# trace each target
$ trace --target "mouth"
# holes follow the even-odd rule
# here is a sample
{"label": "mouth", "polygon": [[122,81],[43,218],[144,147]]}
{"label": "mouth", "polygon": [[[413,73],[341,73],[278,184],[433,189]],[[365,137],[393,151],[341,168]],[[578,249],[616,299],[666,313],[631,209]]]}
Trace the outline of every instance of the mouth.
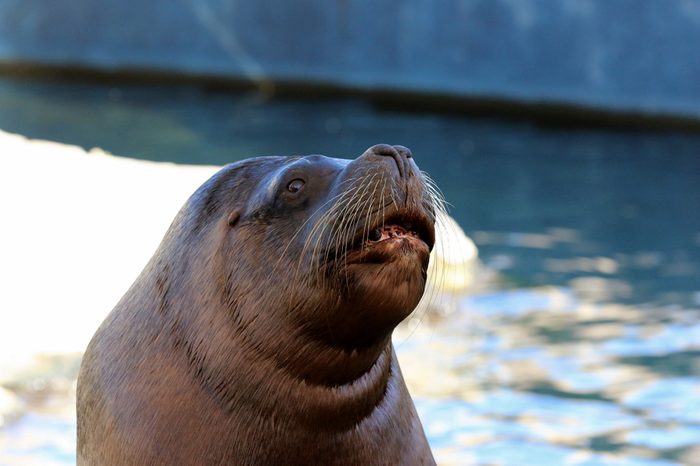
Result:
{"label": "mouth", "polygon": [[399,238],[409,236],[415,238],[419,238],[417,231],[409,231],[403,226],[395,224],[391,224],[383,227],[374,229],[369,233],[367,243],[371,244],[388,240],[394,238]]}
{"label": "mouth", "polygon": [[431,251],[434,244],[435,236],[433,223],[423,214],[408,212],[397,212],[371,227],[367,233],[363,232],[357,239],[356,244],[358,248],[365,249],[372,248],[383,243],[405,240],[412,242],[423,243]]}
{"label": "mouth", "polygon": [[361,228],[355,231],[354,236],[346,243],[345,247],[337,244],[327,250],[323,257],[324,262],[331,263],[341,260],[344,264],[359,263],[378,263],[390,260],[392,256],[401,251],[406,252],[411,250],[427,258],[435,243],[435,230],[434,223],[428,215],[420,211],[408,210],[399,210],[375,221],[369,228]]}

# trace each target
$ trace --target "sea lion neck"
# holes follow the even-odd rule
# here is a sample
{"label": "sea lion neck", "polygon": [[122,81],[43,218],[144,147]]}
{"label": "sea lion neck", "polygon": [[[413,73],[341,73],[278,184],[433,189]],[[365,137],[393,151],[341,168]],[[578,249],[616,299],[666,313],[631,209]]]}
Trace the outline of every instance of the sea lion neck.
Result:
{"label": "sea lion neck", "polygon": [[[391,379],[399,372],[390,337],[370,347],[351,351],[296,332],[288,328],[282,331],[253,323],[247,323],[245,333],[238,329],[222,333],[217,352],[204,354],[193,364],[189,364],[189,372],[194,373],[202,388],[226,412],[233,413],[252,403],[258,411],[250,414],[266,420],[273,409],[285,411],[287,417],[307,428],[337,431],[350,429],[372,415],[386,398],[394,396]],[[269,380],[285,381],[284,383],[268,384]],[[240,373],[246,373],[246,381],[240,380]],[[198,349],[194,348],[191,353],[197,353]],[[249,370],[252,364],[256,371]]]}
{"label": "sea lion neck", "polygon": [[[351,347],[331,344],[327,339],[316,339],[307,336],[296,336],[297,350],[282,355],[278,360],[293,376],[307,383],[332,387],[352,384],[361,379],[373,379],[377,383],[389,373],[389,367],[382,358],[391,350],[390,335],[383,339],[370,345],[359,347]],[[376,373],[377,367],[382,373]],[[300,340],[304,342],[299,345]]]}
{"label": "sea lion neck", "polygon": [[[277,326],[269,327],[269,321],[256,315],[239,315],[239,320],[234,319],[227,324],[246,327],[246,333],[236,329],[232,332],[232,345],[245,348],[263,358],[272,361],[275,367],[285,372],[290,377],[304,384],[331,387],[354,384],[359,379],[364,379],[368,387],[382,384],[389,371],[390,356],[385,362],[386,354],[391,354],[391,328],[380,334],[374,334],[370,340],[364,336],[370,333],[368,328],[363,332],[355,329],[355,340],[352,333],[340,332],[340,326],[350,327],[341,317],[349,312],[348,308],[322,307],[309,301],[273,306],[274,300],[268,300],[266,307],[266,315],[274,315]],[[230,310],[225,315],[236,315],[238,311]],[[263,298],[256,297],[259,303]],[[369,327],[372,322],[365,322]]]}
{"label": "sea lion neck", "polygon": [[309,341],[302,350],[296,353],[296,357],[277,359],[275,366],[290,382],[287,387],[287,396],[292,400],[296,400],[305,406],[304,412],[299,418],[301,424],[315,429],[321,427],[328,430],[348,430],[372,416],[386,399],[395,396],[391,381],[398,369],[394,352],[390,340],[385,344],[361,351],[348,352],[343,349],[327,346],[316,341]]}

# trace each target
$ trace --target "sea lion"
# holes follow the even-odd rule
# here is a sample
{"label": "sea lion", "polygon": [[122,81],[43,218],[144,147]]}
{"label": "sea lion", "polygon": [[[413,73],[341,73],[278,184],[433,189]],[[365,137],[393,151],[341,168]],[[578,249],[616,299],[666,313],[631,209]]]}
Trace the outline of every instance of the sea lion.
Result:
{"label": "sea lion", "polygon": [[77,389],[78,465],[281,465],[432,465],[434,460],[399,367],[391,341],[392,329],[414,310],[424,291],[436,213],[442,207],[428,179],[420,172],[407,147],[380,144],[351,161],[316,155],[297,157],[258,157],[225,166],[191,196],[174,220],[153,258],[97,331],[87,349],[81,365]]}

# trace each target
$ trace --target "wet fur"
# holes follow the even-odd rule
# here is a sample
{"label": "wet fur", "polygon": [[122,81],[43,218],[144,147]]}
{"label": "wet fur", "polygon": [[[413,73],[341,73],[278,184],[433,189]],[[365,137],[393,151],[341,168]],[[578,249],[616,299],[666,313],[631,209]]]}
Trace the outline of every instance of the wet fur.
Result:
{"label": "wet fur", "polygon": [[401,374],[391,342],[391,330],[414,309],[423,292],[428,258],[418,272],[348,264],[354,237],[367,238],[370,228],[399,208],[419,212],[434,222],[436,210],[443,208],[440,198],[412,161],[404,166],[404,177],[396,176],[394,162],[371,151],[346,166],[318,158],[307,159],[331,180],[316,201],[276,204],[280,198],[269,194],[278,174],[301,159],[277,157],[251,159],[226,167],[204,184],[180,211],[150,263],[98,330],[85,354],[78,383],[78,464],[435,464]]}

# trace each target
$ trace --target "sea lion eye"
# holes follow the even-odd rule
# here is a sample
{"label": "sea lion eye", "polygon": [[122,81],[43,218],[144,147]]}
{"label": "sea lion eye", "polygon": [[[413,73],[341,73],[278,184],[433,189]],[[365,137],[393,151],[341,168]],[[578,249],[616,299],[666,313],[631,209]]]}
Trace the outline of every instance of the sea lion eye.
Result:
{"label": "sea lion eye", "polygon": [[301,179],[294,179],[288,184],[287,189],[288,191],[292,193],[296,193],[300,191],[303,187],[305,183],[305,181]]}

